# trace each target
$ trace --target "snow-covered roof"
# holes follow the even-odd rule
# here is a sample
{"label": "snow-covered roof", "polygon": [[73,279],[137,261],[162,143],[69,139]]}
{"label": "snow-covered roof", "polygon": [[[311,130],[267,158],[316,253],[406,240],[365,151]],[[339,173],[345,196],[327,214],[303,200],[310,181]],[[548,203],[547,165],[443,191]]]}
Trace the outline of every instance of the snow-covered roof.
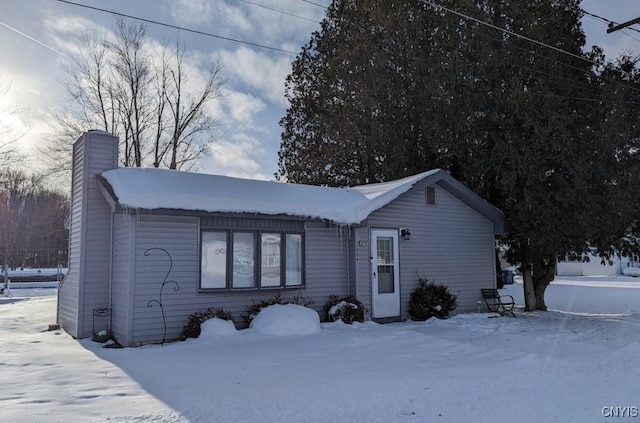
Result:
{"label": "snow-covered roof", "polygon": [[427,177],[443,171],[436,169],[394,181],[346,188],[337,188],[265,181],[244,179],[224,176],[150,168],[120,168],[107,171],[101,174],[102,179],[108,183],[107,189],[121,207],[136,209],[170,209],[211,212],[283,215],[330,220],[338,224],[351,224],[360,223],[374,211],[384,206],[408,190],[417,182]]}

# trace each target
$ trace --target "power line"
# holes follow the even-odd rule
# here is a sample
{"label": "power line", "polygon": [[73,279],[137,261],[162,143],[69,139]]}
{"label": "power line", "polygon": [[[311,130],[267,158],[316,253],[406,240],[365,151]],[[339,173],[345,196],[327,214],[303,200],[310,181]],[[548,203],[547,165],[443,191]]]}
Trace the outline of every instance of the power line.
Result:
{"label": "power line", "polygon": [[87,5],[77,3],[67,0],[55,0],[55,1],[106,13],[153,24],[167,27],[210,37],[257,47],[289,54],[297,55],[299,53],[292,51],[242,40],[232,38],[218,35],[202,31],[187,28],[161,22],[145,18],[135,16]]}
{"label": "power line", "polygon": [[[508,40],[507,41],[490,36],[479,31],[474,31],[470,30],[480,37],[500,43],[505,42],[510,44],[512,48],[528,53],[540,58],[577,71],[582,73],[586,70],[544,55],[527,48],[521,47]],[[547,73],[533,67],[527,67],[520,65],[510,64],[514,66],[530,70],[537,73],[542,73],[556,78],[560,78],[573,83],[581,84],[581,87],[573,85],[573,88],[576,88],[589,90],[596,89],[587,85],[583,85],[579,81]],[[608,82],[640,92],[640,89],[613,79],[606,78],[600,75],[597,76],[604,81]],[[564,83],[565,86],[570,84]]]}
{"label": "power line", "polygon": [[534,39],[514,32],[489,23],[441,5],[440,5],[429,0],[421,0],[421,2],[446,11],[468,20],[472,21],[491,28],[517,37],[538,45],[554,50],[561,53],[590,63],[595,65],[599,65],[596,62],[574,53],[569,52]]}
{"label": "power line", "polygon": [[[596,19],[597,19],[608,24],[609,25],[618,25],[618,23],[609,19],[603,17],[596,14],[594,14],[583,9],[581,9],[584,14]],[[634,31],[640,33],[640,30],[639,30],[635,28],[628,28],[626,29]]]}
{"label": "power line", "polygon": [[320,7],[324,9],[325,9],[329,6],[327,6],[313,2],[309,0],[301,0],[301,1],[315,6]]}
{"label": "power line", "polygon": [[531,95],[545,97],[565,99],[577,101],[593,102],[600,103],[611,103],[625,105],[640,105],[640,103],[635,101],[619,101],[614,99],[598,98],[575,97],[569,96],[565,96],[554,94],[536,92],[531,90],[523,91],[518,91],[511,89],[504,89],[505,92],[519,93],[523,93],[526,95]]}
{"label": "power line", "polygon": [[[428,0],[420,0],[421,2],[446,11],[468,20],[470,20],[493,29],[506,33],[533,43],[561,53],[587,62],[596,66],[601,65],[594,61],[584,57],[561,49],[531,38],[497,26],[446,7],[440,5]],[[513,45],[517,49],[531,53],[535,55],[563,66],[568,67],[581,72],[585,70],[580,68],[548,57],[530,50]],[[612,80],[599,76],[603,80],[640,92],[640,89],[616,80]],[[571,99],[585,101],[590,101],[594,102],[603,100],[589,98],[567,97]],[[579,87],[573,85],[573,88],[584,89],[591,89],[587,86]],[[305,2],[320,6],[320,5],[307,0],[300,0]],[[477,33],[480,35],[498,41],[497,39]],[[535,69],[531,68],[532,71],[539,72]],[[589,13],[581,9],[580,10],[589,14]],[[619,73],[624,74],[621,70]],[[605,18],[597,17],[605,20]]]}
{"label": "power line", "polygon": [[[595,20],[605,23],[610,27],[613,25],[618,25],[618,23],[598,15],[594,14],[583,9],[579,9],[583,12],[583,14]],[[631,30],[640,33],[639,29],[628,27],[621,31],[625,35],[630,38],[640,43],[640,39],[633,36],[626,31]]]}
{"label": "power line", "polygon": [[279,13],[289,16],[304,20],[311,22],[317,23],[319,21],[308,18],[300,16],[284,11],[273,8],[268,6],[255,3],[245,0],[236,0],[240,2],[241,2],[258,7],[262,8]]}
{"label": "power line", "polygon": [[[564,54],[587,62],[595,66],[599,66],[602,64],[584,57],[561,49],[531,38],[497,26],[446,7],[433,2],[429,0],[420,0],[421,2],[446,11],[468,20],[472,21],[496,30],[506,33],[533,43]],[[633,90],[640,92],[640,89],[634,87],[630,85],[613,80],[613,82]],[[582,71],[582,69],[553,59],[548,60],[553,60],[560,64]],[[537,53],[529,51],[534,54],[546,58],[546,57]],[[619,71],[620,74],[624,75],[624,71]]]}

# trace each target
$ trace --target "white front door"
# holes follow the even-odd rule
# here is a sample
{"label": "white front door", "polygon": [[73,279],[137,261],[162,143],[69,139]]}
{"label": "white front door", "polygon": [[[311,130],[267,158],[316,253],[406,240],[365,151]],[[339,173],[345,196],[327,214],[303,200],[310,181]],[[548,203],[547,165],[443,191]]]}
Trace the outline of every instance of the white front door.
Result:
{"label": "white front door", "polygon": [[372,297],[373,307],[372,314],[373,318],[377,318],[396,317],[400,316],[399,270],[398,239],[398,232],[395,230],[372,230],[371,252],[372,262],[371,270],[372,272]]}

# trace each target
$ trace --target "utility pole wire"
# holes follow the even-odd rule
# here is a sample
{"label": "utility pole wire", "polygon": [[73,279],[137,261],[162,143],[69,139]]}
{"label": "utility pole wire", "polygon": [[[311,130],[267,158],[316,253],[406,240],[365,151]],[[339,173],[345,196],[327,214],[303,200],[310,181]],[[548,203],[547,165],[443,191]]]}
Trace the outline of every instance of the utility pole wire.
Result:
{"label": "utility pole wire", "polygon": [[210,37],[257,47],[294,55],[299,53],[287,50],[260,44],[222,36],[210,33],[187,28],[161,22],[153,20],[135,16],[87,5],[82,4],[67,0],[56,0],[56,1],[101,12],[141,21],[153,24],[167,27]]}
{"label": "utility pole wire", "polygon": [[608,34],[628,27],[632,25],[640,22],[640,17],[639,17],[632,20],[619,24],[614,25],[613,23],[610,23],[608,28],[607,31]]}
{"label": "utility pole wire", "polygon": [[[608,24],[609,25],[618,25],[618,23],[609,19],[603,17],[596,14],[594,14],[583,9],[581,9],[584,14],[589,16],[600,20]],[[625,28],[636,32],[640,32],[637,28]]]}
{"label": "utility pole wire", "polygon": [[441,5],[440,5],[429,0],[420,0],[424,3],[456,15],[463,18],[480,24],[505,33],[512,35],[530,42],[556,51],[587,62],[598,66],[598,63],[579,55],[558,48],[526,36],[489,23]]}
{"label": "utility pole wire", "polygon": [[319,7],[326,9],[329,6],[327,6],[320,4],[307,0],[300,0],[303,2]]}
{"label": "utility pole wire", "polygon": [[317,23],[318,21],[308,18],[300,16],[284,11],[269,7],[269,6],[259,4],[255,3],[245,0],[236,0],[240,2],[241,2],[258,7],[283,14],[289,16],[304,20],[311,22]]}

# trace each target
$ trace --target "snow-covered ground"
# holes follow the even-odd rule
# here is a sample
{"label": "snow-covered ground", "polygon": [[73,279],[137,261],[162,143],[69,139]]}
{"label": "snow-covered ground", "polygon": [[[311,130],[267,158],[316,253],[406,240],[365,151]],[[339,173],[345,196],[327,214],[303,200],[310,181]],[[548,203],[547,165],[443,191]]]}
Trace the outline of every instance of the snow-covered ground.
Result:
{"label": "snow-covered ground", "polygon": [[[517,313],[516,319],[480,313],[458,315],[444,321],[411,322],[382,325],[371,323],[348,325],[340,323],[322,324],[320,333],[289,335],[281,327],[273,336],[256,327],[236,332],[218,322],[205,329],[201,338],[160,346],[147,346],[135,349],[107,349],[89,340],[76,341],[62,331],[45,331],[56,318],[55,290],[22,290],[12,293],[25,298],[0,298],[0,421],[5,422],[317,422],[559,422],[638,421],[640,368],[640,279],[620,278],[563,278],[550,285],[547,298],[551,312]],[[503,289],[522,304],[522,286],[516,283]],[[613,413],[623,418],[608,418]]]}
{"label": "snow-covered ground", "polygon": [[[8,274],[9,278],[15,277],[19,277],[23,278],[29,276],[54,276],[59,273],[66,274],[69,268],[61,268],[60,269],[56,268],[24,268],[8,269]],[[2,270],[0,266],[0,274],[3,275]]]}

